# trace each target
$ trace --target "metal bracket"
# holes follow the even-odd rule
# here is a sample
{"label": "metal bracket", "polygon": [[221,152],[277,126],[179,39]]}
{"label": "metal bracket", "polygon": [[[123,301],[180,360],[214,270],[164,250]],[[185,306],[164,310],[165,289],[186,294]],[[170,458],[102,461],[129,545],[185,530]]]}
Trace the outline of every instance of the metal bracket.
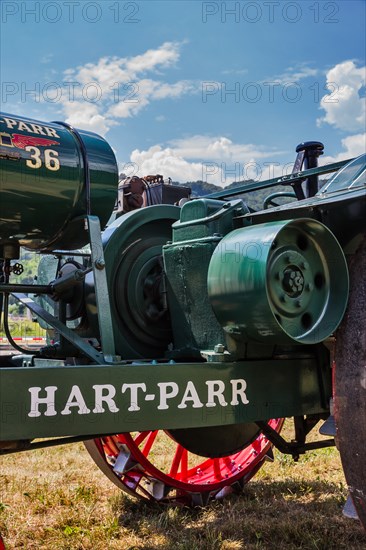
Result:
{"label": "metal bracket", "polygon": [[95,216],[89,215],[86,218],[88,227],[91,251],[91,259],[94,278],[96,301],[100,333],[101,339],[102,351],[105,363],[114,363],[119,362],[121,358],[115,355],[115,347],[114,336],[111,312],[108,288],[106,274],[106,267],[105,263],[99,218]]}
{"label": "metal bracket", "polygon": [[301,442],[296,441],[288,442],[281,436],[270,426],[264,421],[257,421],[256,423],[270,442],[283,454],[290,454],[296,462],[298,460],[300,454],[303,454],[310,450],[314,450],[331,446],[335,446],[335,439],[329,439],[315,442],[305,443],[305,441]]}

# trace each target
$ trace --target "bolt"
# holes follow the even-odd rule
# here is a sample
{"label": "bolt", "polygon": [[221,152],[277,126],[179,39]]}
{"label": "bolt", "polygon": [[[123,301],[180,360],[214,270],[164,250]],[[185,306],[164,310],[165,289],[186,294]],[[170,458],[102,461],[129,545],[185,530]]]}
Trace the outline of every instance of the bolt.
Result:
{"label": "bolt", "polygon": [[308,283],[305,285],[305,289],[308,291],[312,291],[313,287],[312,284]]}
{"label": "bolt", "polygon": [[304,284],[304,278],[301,271],[298,269],[287,268],[284,272],[283,277],[283,288],[287,294],[288,294],[292,297],[296,297],[302,292]]}
{"label": "bolt", "polygon": [[300,308],[302,304],[301,300],[297,300],[296,303],[296,307]]}
{"label": "bolt", "polygon": [[301,261],[300,267],[305,270],[306,269],[308,268],[308,263],[304,261],[302,263]]}
{"label": "bolt", "polygon": [[225,346],[222,344],[218,344],[214,346],[214,352],[217,353],[224,353],[225,349]]}
{"label": "bolt", "polygon": [[303,277],[301,275],[297,275],[299,276],[295,277],[294,283],[298,290],[302,290],[303,289],[304,281]]}
{"label": "bolt", "polygon": [[102,270],[105,269],[105,262],[103,258],[98,258],[95,262],[95,266],[98,270]]}
{"label": "bolt", "polygon": [[287,295],[283,294],[280,296],[280,300],[283,302],[286,302],[287,297],[285,296]]}

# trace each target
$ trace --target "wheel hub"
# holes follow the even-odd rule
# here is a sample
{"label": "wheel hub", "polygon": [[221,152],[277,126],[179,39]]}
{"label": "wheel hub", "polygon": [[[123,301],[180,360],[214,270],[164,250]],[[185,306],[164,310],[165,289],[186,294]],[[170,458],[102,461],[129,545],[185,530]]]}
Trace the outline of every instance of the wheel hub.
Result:
{"label": "wheel hub", "polygon": [[301,295],[304,288],[304,276],[301,270],[295,265],[291,265],[283,271],[282,285],[284,290],[290,297],[295,298]]}

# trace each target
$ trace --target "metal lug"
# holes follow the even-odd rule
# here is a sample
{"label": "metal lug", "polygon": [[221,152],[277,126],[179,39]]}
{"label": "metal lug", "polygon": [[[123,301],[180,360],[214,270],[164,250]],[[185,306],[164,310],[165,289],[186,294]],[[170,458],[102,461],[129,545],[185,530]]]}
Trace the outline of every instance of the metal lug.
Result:
{"label": "metal lug", "polygon": [[169,492],[170,488],[168,487],[162,482],[154,478],[149,478],[145,480],[145,482],[144,486],[147,491],[147,492],[151,494],[155,500],[159,501],[163,499],[167,494]]}
{"label": "metal lug", "polygon": [[131,457],[131,453],[123,446],[121,450],[116,459],[113,469],[114,472],[120,475],[125,473],[134,468],[138,463]]}
{"label": "metal lug", "polygon": [[355,520],[359,520],[359,518],[356,510],[353,503],[352,499],[350,495],[348,495],[348,497],[342,511],[343,516],[347,517],[347,518]]}

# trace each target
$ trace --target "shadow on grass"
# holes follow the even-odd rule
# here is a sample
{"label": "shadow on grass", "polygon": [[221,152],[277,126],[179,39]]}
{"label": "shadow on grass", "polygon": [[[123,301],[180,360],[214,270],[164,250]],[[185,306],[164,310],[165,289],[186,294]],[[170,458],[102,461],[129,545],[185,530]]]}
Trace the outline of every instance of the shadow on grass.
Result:
{"label": "shadow on grass", "polygon": [[119,517],[120,526],[134,532],[146,540],[130,550],[140,549],[151,550],[158,548],[149,543],[149,534],[160,534],[162,542],[158,544],[160,550],[199,550],[268,548],[293,549],[298,548],[324,550],[335,549],[366,549],[366,534],[358,522],[344,518],[341,511],[345,500],[340,484],[318,481],[309,482],[305,481],[273,482],[258,481],[247,485],[242,494],[234,494],[222,501],[214,501],[205,508],[170,508],[138,502],[122,495],[116,503],[115,511]]}

